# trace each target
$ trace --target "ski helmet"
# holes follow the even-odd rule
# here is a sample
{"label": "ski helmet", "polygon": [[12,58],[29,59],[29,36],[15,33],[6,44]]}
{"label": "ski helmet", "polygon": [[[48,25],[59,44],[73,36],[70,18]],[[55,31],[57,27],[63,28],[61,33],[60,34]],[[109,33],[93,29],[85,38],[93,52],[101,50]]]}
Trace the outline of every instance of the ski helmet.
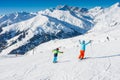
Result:
{"label": "ski helmet", "polygon": [[85,41],[85,40],[83,40],[82,42],[84,45]]}
{"label": "ski helmet", "polygon": [[56,48],[56,50],[59,50],[59,48]]}

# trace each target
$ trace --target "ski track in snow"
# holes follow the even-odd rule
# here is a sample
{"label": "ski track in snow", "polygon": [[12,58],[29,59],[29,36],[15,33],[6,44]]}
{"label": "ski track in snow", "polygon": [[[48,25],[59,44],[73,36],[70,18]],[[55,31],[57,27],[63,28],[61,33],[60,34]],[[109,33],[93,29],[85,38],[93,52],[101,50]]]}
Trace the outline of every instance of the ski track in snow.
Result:
{"label": "ski track in snow", "polygon": [[[15,80],[29,80],[29,79],[32,80],[36,79],[37,80],[56,80],[54,79],[63,80],[85,80],[83,79],[88,80],[86,79],[91,80],[101,80],[100,78],[101,76],[104,77],[104,74],[108,72],[112,64],[111,65],[111,60],[108,56],[108,58],[90,58],[83,60],[73,60],[75,61],[67,60],[59,61],[58,63],[54,64],[51,62],[43,62],[42,64],[40,63],[35,64],[35,62],[33,65],[33,62],[26,67],[22,70],[22,73],[19,72],[19,70],[15,72],[14,72],[10,75],[8,75],[10,79]],[[39,72],[34,74],[34,72],[35,72],[39,70],[44,68],[45,66],[47,71],[42,73],[42,72],[41,70],[39,74]],[[32,76],[33,75],[38,75],[35,78],[33,77]],[[50,69],[48,69],[48,67],[50,64]],[[84,75],[86,74],[89,74],[89,76]],[[10,58],[8,56],[6,60]],[[32,78],[30,79],[30,75],[31,75]],[[19,57],[17,58],[21,58],[23,57]],[[4,80],[8,77],[2,79],[4,79]],[[25,56],[26,58],[28,57],[26,56]],[[48,75],[43,75],[46,74]],[[95,74],[94,72],[95,70]],[[89,78],[86,78],[87,77]]]}

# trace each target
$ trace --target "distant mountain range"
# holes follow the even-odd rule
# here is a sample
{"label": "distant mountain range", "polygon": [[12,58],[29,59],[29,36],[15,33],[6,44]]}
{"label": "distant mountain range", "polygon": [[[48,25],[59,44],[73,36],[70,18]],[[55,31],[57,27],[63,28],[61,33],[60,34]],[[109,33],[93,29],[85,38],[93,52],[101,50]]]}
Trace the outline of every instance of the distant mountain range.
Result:
{"label": "distant mountain range", "polygon": [[4,27],[15,23],[29,19],[35,16],[36,15],[32,13],[22,12],[15,12],[17,13],[13,13],[6,15],[0,16],[0,27]]}

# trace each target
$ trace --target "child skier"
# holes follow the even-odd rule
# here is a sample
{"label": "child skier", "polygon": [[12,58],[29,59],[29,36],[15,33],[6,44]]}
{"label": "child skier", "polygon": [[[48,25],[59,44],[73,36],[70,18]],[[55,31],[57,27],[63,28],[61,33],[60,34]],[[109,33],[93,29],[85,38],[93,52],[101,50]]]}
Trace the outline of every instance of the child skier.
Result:
{"label": "child skier", "polygon": [[57,63],[57,57],[59,53],[64,53],[60,51],[59,52],[59,48],[57,48],[52,51],[54,54],[54,56],[53,63]]}
{"label": "child skier", "polygon": [[90,43],[91,43],[91,39],[88,43],[85,43],[84,39],[81,43],[80,39],[79,41],[81,45],[81,48],[80,53],[78,59],[82,59],[80,60],[84,59],[85,49],[86,51],[86,45]]}

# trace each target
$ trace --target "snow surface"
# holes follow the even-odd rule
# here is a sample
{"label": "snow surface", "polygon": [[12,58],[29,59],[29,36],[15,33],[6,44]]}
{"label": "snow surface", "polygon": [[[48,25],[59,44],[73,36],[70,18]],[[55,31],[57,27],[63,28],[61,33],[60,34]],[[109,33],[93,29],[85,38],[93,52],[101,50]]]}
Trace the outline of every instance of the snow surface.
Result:
{"label": "snow surface", "polygon": [[[117,32],[117,30],[113,30],[115,31],[110,31],[106,33],[102,34],[100,34],[104,32],[99,33],[93,32],[87,34],[72,38],[61,40],[52,40],[46,43],[44,43],[34,49],[30,51],[25,55],[18,55],[18,57],[15,56],[17,55],[13,55],[1,56],[0,59],[0,80],[120,80],[120,48],[119,42],[120,43],[120,34],[116,34]],[[88,45],[87,48],[85,56],[87,59],[82,60],[78,60],[78,58],[80,47],[78,40],[82,40],[85,39],[86,41],[93,40],[92,44]],[[58,63],[52,63],[53,58],[53,54],[51,51],[57,47],[60,47],[60,50],[64,52],[63,54],[59,54],[58,59]],[[106,34],[110,34],[109,36],[109,40],[108,40],[105,38],[109,35]]]}

